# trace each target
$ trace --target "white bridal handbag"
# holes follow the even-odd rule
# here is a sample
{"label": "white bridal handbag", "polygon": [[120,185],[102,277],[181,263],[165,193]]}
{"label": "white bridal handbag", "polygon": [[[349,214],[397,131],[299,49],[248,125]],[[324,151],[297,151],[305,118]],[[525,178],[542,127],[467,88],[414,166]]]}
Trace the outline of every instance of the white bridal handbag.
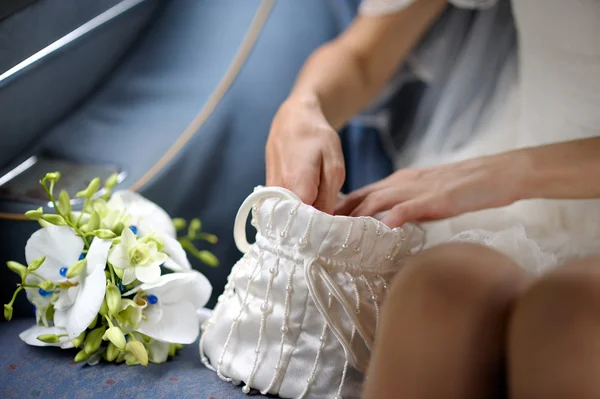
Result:
{"label": "white bridal handbag", "polygon": [[[402,259],[420,250],[424,242],[424,233],[419,227],[409,225],[392,230],[375,219],[332,216],[302,203],[297,196],[285,189],[259,187],[243,203],[237,215],[234,230],[235,245],[245,254],[232,269],[226,286],[211,317],[204,323],[200,347],[202,362],[226,381],[243,385],[242,389],[246,394],[253,390],[278,395],[283,398],[359,398],[363,372],[367,367],[380,314],[381,303],[392,278],[398,269]],[[246,238],[246,221],[250,213],[257,232],[255,244],[249,245]]]}

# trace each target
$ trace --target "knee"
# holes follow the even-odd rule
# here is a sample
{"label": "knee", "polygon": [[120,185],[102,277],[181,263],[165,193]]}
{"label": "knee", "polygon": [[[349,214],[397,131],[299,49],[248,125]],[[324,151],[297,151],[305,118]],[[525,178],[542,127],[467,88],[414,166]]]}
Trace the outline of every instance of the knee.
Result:
{"label": "knee", "polygon": [[535,283],[527,293],[519,300],[513,316],[513,330],[521,333],[531,331],[545,331],[557,333],[564,329],[572,329],[574,325],[600,319],[598,312],[600,308],[600,257],[596,257],[573,262],[548,273]]}
{"label": "knee", "polygon": [[396,277],[389,293],[390,301],[406,300],[406,296],[411,295],[419,300],[432,301],[466,311],[472,311],[474,307],[487,308],[494,305],[505,305],[513,302],[517,295],[522,291],[527,279],[525,272],[517,265],[509,259],[496,251],[480,245],[461,243],[451,243],[429,249],[410,259]]}

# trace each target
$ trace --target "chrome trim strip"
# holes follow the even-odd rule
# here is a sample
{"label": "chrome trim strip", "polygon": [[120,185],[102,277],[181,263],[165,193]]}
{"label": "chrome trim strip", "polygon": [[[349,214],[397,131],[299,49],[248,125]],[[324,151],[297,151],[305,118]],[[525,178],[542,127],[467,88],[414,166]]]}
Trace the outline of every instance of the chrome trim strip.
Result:
{"label": "chrome trim strip", "polygon": [[18,73],[23,71],[52,53],[64,47],[118,16],[122,14],[146,0],[125,0],[107,10],[49,45],[0,75],[0,83]]}
{"label": "chrome trim strip", "polygon": [[0,186],[2,186],[22,173],[37,163],[37,156],[32,156],[14,168],[4,175],[0,177]]}

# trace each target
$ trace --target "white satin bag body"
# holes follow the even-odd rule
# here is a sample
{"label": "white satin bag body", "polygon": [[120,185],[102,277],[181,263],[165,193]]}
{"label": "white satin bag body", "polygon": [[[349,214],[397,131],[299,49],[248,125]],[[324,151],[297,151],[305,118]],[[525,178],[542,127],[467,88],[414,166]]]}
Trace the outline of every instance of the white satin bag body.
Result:
{"label": "white satin bag body", "polygon": [[[217,372],[220,378],[235,384],[244,384],[243,391],[249,394],[250,388],[288,398],[359,398],[362,374],[366,369],[380,315],[380,307],[391,279],[400,266],[401,260],[422,248],[424,241],[423,231],[413,225],[391,230],[375,219],[331,216],[302,203],[292,192],[278,188],[258,188],[244,203],[238,213],[234,234],[238,248],[246,254],[233,267],[223,294],[219,298],[211,318],[204,323],[200,349],[203,364]],[[248,245],[245,235],[246,217],[252,211],[252,224],[257,230],[255,245]]]}

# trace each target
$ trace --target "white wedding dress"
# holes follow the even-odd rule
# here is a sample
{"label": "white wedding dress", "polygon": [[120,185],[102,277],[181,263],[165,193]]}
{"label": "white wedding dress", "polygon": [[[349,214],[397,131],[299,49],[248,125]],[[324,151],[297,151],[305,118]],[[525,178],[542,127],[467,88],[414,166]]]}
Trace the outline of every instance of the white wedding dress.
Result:
{"label": "white wedding dress", "polygon": [[[576,139],[600,136],[600,0],[512,0],[512,7],[518,34],[518,71],[504,80],[501,89],[505,91],[502,101],[496,104],[490,117],[484,125],[471,135],[472,139],[458,150],[435,152],[425,144],[434,133],[427,131],[409,166],[439,164],[521,148]],[[494,247],[512,258],[534,274],[572,258],[600,252],[600,200],[544,200],[536,199],[518,202],[508,207],[471,213],[453,219],[425,224],[429,245],[456,240],[478,242]],[[408,5],[413,0],[363,0],[361,11],[365,14],[383,14],[396,11]],[[494,5],[495,1],[453,0],[453,4],[459,7],[487,8]],[[443,126],[443,136],[460,135],[460,120]]]}

